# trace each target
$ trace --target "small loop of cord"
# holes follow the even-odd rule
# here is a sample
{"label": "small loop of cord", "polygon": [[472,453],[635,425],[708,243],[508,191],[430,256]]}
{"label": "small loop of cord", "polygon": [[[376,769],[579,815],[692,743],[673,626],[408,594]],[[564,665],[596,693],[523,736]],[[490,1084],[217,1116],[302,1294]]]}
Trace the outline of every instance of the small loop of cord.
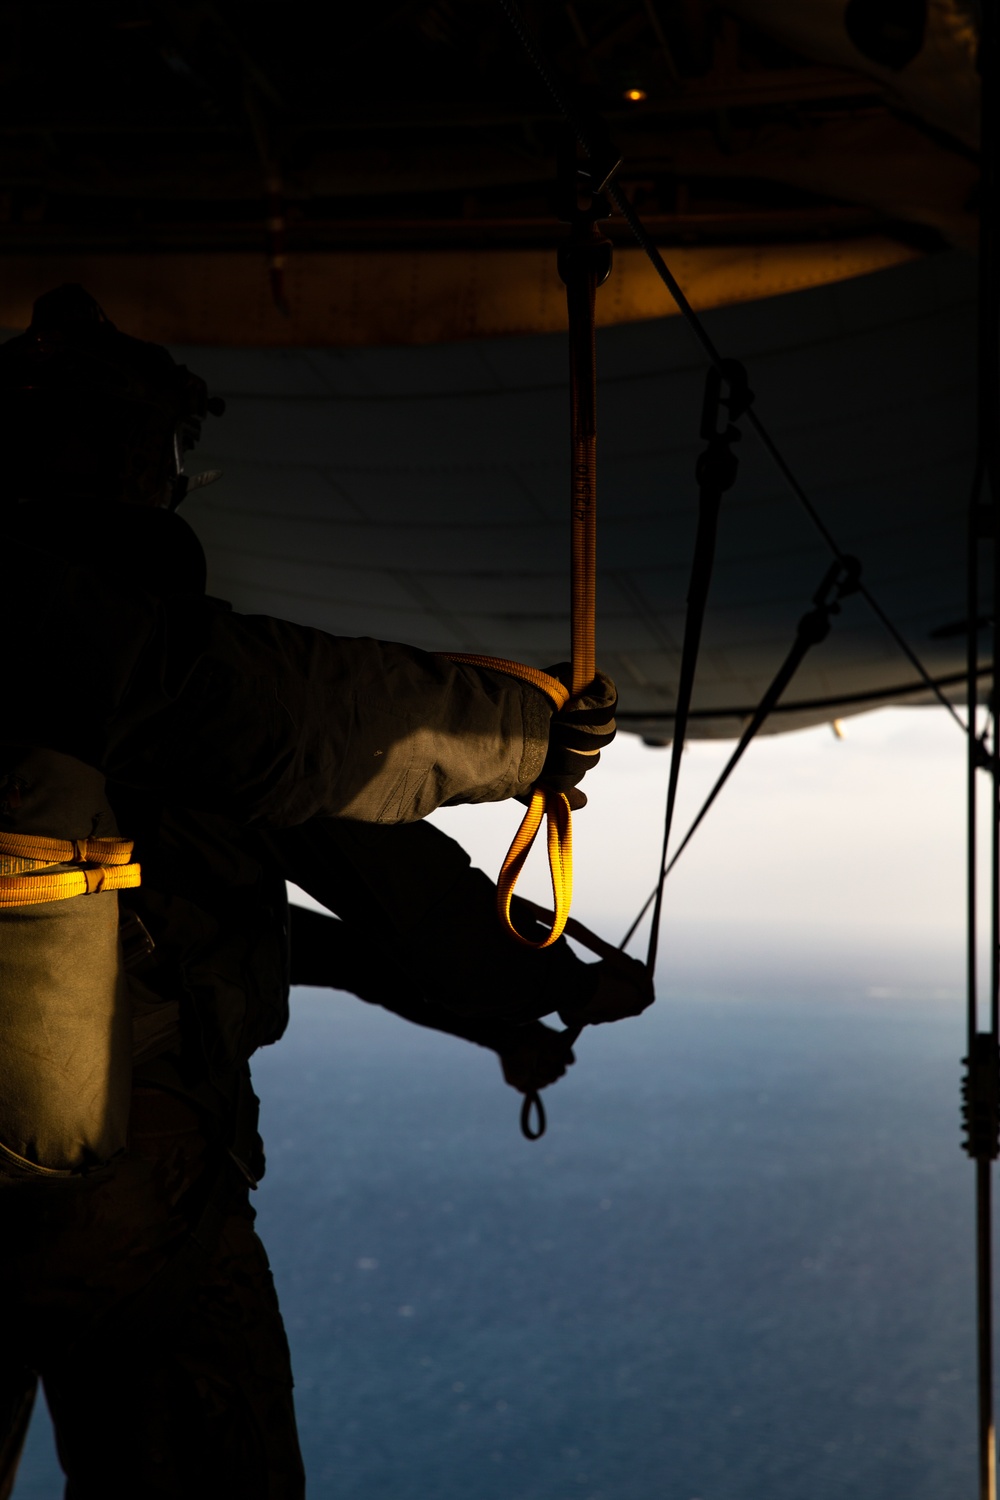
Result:
{"label": "small loop of cord", "polygon": [[[537,784],[532,793],[531,801],[504,860],[497,883],[497,909],[501,922],[517,942],[534,949],[545,949],[559,940],[568,920],[572,897],[572,816],[567,795]],[[539,941],[525,937],[514,925],[510,910],[516,884],[544,817],[547,822],[547,843],[554,912],[548,936]]]}
{"label": "small loop of cord", "polygon": [[[524,1097],[521,1108],[520,1117],[520,1126],[523,1136],[530,1141],[539,1140],[545,1133],[547,1124],[546,1115],[543,1103],[537,1090],[533,1090]],[[535,1126],[531,1125],[533,1112],[535,1117]]]}

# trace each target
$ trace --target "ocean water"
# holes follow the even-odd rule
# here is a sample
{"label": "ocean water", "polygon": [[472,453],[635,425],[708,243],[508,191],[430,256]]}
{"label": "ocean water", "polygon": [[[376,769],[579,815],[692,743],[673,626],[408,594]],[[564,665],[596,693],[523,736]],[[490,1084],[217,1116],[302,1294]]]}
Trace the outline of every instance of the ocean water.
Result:
{"label": "ocean water", "polygon": [[[780,1500],[931,1500],[975,1494],[973,1170],[959,1148],[959,1060],[964,1048],[960,999],[923,990],[826,983],[785,973],[775,991],[736,983],[676,986],[645,1019],[585,1033],[569,1077],[546,1094],[550,1123],[544,1140],[529,1145],[517,1131],[518,1102],[491,1054],[329,992],[297,991],[289,1035],[256,1062],[270,1169],[258,1196],[259,1226],[272,1259],[291,1339],[310,1495],[348,1500]],[[43,1412],[34,1421],[16,1500],[53,1500],[62,1493]]]}

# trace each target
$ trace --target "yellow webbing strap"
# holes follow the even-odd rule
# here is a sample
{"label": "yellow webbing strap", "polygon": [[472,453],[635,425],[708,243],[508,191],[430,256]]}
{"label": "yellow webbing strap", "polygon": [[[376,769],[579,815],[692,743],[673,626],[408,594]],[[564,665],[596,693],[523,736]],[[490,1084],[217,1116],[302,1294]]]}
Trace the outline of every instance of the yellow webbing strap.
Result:
{"label": "yellow webbing strap", "polygon": [[447,660],[471,665],[500,672],[530,683],[550,697],[557,712],[565,707],[570,697],[569,691],[561,681],[542,671],[512,660],[471,653],[438,653]]}
{"label": "yellow webbing strap", "polygon": [[[572,896],[572,817],[569,801],[565,794],[536,784],[530,803],[504,859],[497,883],[497,909],[501,922],[512,937],[525,946],[540,949],[550,946],[561,936],[568,919]],[[515,886],[545,816],[547,824],[547,841],[554,910],[548,935],[541,941],[525,938],[514,925],[510,911]],[[448,660],[501,672],[527,682],[546,693],[558,712],[570,700],[570,693],[561,681],[537,669],[511,660],[467,653],[442,653]]]}
{"label": "yellow webbing strap", "polygon": [[[138,887],[141,877],[140,864],[131,862],[132,841],[113,839],[62,840],[0,831],[0,908],[39,904],[98,892]],[[75,869],[51,869],[55,865],[75,864]]]}
{"label": "yellow webbing strap", "polygon": [[[568,799],[564,793],[536,785],[527,811],[505,857],[497,883],[497,906],[502,922],[513,937],[525,946],[542,950],[556,942],[566,926],[572,898],[572,815]],[[541,824],[543,814],[547,823],[547,844],[554,910],[548,935],[540,943],[524,937],[514,925],[510,911],[515,886]]]}
{"label": "yellow webbing strap", "polygon": [[63,840],[31,835],[21,835],[0,831],[0,854],[24,858],[33,866],[40,864],[73,863],[91,862],[115,866],[127,864],[131,858],[133,843],[125,840],[92,838],[83,840]]}

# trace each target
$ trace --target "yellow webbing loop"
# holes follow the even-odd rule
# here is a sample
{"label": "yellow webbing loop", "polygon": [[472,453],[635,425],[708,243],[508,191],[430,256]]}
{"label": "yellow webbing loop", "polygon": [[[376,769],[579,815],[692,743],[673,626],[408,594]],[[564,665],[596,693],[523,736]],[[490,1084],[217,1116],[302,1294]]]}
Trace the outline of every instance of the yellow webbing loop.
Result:
{"label": "yellow webbing loop", "polygon": [[[530,804],[504,860],[497,883],[497,907],[502,921],[512,936],[523,945],[539,949],[546,948],[557,941],[566,926],[572,897],[572,815],[567,795],[537,785],[533,791]],[[515,886],[544,816],[547,823],[547,842],[554,911],[548,935],[540,943],[524,937],[514,925],[510,911]]]}
{"label": "yellow webbing loop", "polygon": [[[0,908],[38,904],[97,892],[138,887],[141,877],[140,864],[130,862],[133,848],[132,841],[113,839],[62,840],[0,831]],[[51,866],[74,864],[75,869],[55,869]]]}
{"label": "yellow webbing loop", "polygon": [[[525,946],[540,949],[553,945],[562,934],[568,918],[572,897],[572,814],[566,794],[536,784],[527,810],[504,859],[497,883],[497,910],[502,924],[511,936]],[[510,911],[515,886],[544,817],[547,824],[547,842],[554,911],[549,932],[541,942],[526,938],[515,928]],[[570,692],[560,680],[539,670],[512,660],[468,653],[442,653],[448,660],[502,672],[529,683],[548,695],[557,712],[570,701]]]}

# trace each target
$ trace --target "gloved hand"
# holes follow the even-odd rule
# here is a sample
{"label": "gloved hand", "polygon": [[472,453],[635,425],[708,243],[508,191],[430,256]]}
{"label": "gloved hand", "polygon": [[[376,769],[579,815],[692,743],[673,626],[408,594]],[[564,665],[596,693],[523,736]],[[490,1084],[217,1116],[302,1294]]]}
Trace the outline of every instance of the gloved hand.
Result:
{"label": "gloved hand", "polygon": [[570,1042],[565,1033],[556,1031],[539,1022],[520,1029],[524,1034],[499,1054],[505,1081],[512,1087],[528,1095],[557,1081],[575,1061]]}
{"label": "gloved hand", "polygon": [[588,1000],[575,1005],[571,1002],[558,1008],[560,1017],[567,1027],[575,1028],[587,1024],[602,1024],[641,1014],[656,999],[652,981],[644,964],[623,953],[616,953],[591,967],[597,970],[596,986]]}
{"label": "gloved hand", "polygon": [[[602,673],[598,673],[592,683],[563,709],[553,715],[550,726],[549,748],[539,781],[547,787],[566,793],[574,810],[586,805],[586,795],[576,789],[583,776],[598,763],[601,749],[610,744],[616,733],[614,717],[618,699],[614,681]],[[569,686],[571,682],[570,664],[561,663],[544,670]]]}

